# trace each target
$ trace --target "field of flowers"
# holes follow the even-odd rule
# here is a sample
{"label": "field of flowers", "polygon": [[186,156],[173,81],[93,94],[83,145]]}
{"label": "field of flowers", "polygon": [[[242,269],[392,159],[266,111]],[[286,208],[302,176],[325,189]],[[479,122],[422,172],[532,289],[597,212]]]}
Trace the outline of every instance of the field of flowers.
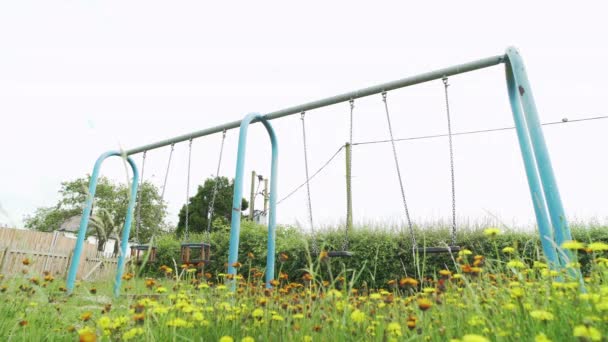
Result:
{"label": "field of flowers", "polygon": [[[488,258],[466,249],[453,256],[452,262],[442,269],[428,270],[424,277],[405,274],[384,284],[383,288],[368,288],[365,283],[355,287],[362,270],[341,268],[332,269],[323,252],[313,260],[297,282],[281,270],[290,264],[290,255],[281,254],[278,276],[270,290],[264,287],[262,265],[250,265],[255,258],[251,253],[242,262],[248,271],[231,278],[225,274],[211,274],[195,265],[162,265],[163,278],[140,278],[131,273],[125,273],[121,298],[112,298],[112,283],[80,283],[72,295],[66,295],[63,279],[55,279],[51,274],[32,274],[27,267],[32,260],[24,259],[22,275],[6,278],[0,275],[0,341],[223,341],[438,341],[602,341],[608,334],[608,287],[605,283],[608,269],[608,244],[571,241],[560,247],[573,254],[567,271],[554,271],[544,261],[521,258],[516,248],[506,247],[496,251],[500,258]],[[591,260],[582,284],[573,275],[580,271],[576,255],[583,255]],[[489,238],[500,233],[495,229],[486,229]]]}

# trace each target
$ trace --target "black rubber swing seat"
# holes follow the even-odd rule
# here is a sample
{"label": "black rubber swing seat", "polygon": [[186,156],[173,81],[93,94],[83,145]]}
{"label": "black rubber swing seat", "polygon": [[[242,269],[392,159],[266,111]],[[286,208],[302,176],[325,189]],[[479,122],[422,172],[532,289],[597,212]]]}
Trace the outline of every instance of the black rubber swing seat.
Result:
{"label": "black rubber swing seat", "polygon": [[353,253],[349,251],[328,251],[327,254],[327,256],[331,258],[338,257],[352,257],[353,255]]}
{"label": "black rubber swing seat", "polygon": [[445,247],[434,247],[418,248],[418,252],[421,253],[433,254],[440,253],[445,253],[458,252],[462,249],[461,248],[460,246],[449,246]]}

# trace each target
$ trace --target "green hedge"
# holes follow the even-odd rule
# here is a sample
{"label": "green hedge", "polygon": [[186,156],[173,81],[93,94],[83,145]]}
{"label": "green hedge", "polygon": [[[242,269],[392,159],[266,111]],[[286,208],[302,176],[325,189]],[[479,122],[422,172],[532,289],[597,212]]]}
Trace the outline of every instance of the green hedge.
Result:
{"label": "green hedge", "polygon": [[[329,279],[329,270],[334,277],[343,270],[349,270],[349,276],[354,272],[361,273],[356,283],[365,283],[372,288],[383,287],[390,279],[398,279],[406,275],[416,275],[416,268],[412,259],[412,244],[408,233],[382,228],[358,227],[351,232],[349,238],[349,249],[355,255],[351,258],[332,259],[330,264],[323,263],[319,270],[325,279]],[[529,260],[537,260],[542,253],[540,246],[538,234],[534,232],[505,231],[492,239],[485,236],[481,227],[471,229],[460,229],[457,235],[458,244],[488,258],[496,258],[496,252],[507,246],[515,247],[519,256]],[[308,251],[312,243],[311,237],[294,227],[277,227],[276,249],[278,253],[286,253],[290,259],[281,265],[277,257],[277,267],[288,274],[292,280],[298,280],[309,266]],[[244,220],[241,226],[239,260],[243,265],[240,271],[243,275],[248,275],[250,266],[263,270],[266,263],[267,228]],[[174,268],[174,262],[180,265],[180,240],[171,235],[165,235],[157,238],[157,263],[146,266],[142,274],[152,276],[160,276],[159,265],[167,265]],[[212,263],[206,267],[206,271],[215,274],[225,272],[229,245],[229,226],[221,225],[211,234],[212,254]],[[572,230],[574,239],[585,242],[594,241],[608,242],[608,228],[598,225],[588,226],[575,226]],[[429,246],[445,246],[449,241],[449,229],[434,229],[416,230],[418,244]],[[425,275],[432,276],[436,270],[444,268],[454,269],[454,262],[448,254],[427,255],[423,263]],[[317,244],[327,250],[339,250],[344,240],[344,232],[340,230],[327,230],[317,235]],[[207,242],[204,235],[194,234],[189,237],[189,242]],[[589,258],[581,252],[579,261],[586,267]],[[255,259],[250,260],[247,256],[249,252],[253,253]]]}

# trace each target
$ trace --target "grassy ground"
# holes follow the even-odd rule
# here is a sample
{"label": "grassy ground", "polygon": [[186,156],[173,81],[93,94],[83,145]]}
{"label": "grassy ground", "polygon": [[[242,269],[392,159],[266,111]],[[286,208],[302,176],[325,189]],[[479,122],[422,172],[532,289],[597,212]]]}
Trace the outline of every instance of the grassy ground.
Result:
{"label": "grassy ground", "polygon": [[[262,265],[254,264],[255,255],[242,260],[246,274],[236,276],[236,291],[232,292],[224,274],[206,274],[191,267],[163,267],[164,276],[159,279],[138,279],[126,273],[121,298],[112,298],[112,283],[81,283],[70,297],[64,292],[63,281],[44,274],[31,274],[25,258],[21,275],[0,281],[0,341],[114,341],[118,340],[175,341],[400,341],[412,340],[433,341],[568,341],[572,340],[599,341],[608,334],[608,288],[605,284],[608,268],[608,243],[568,244],[563,249],[574,253],[567,270],[559,272],[552,270],[541,260],[525,259],[513,248],[496,245],[495,259],[466,250],[455,256],[445,269],[435,269],[432,277],[421,279],[408,278],[405,274],[374,289],[364,285],[354,288],[362,269],[336,267],[324,260],[324,256],[310,262],[302,277],[295,282],[288,281],[283,269],[289,269],[290,255],[282,255],[274,289],[264,289]],[[583,285],[575,278],[578,256],[592,260]],[[499,241],[496,231],[488,230],[485,237],[492,241]]]}

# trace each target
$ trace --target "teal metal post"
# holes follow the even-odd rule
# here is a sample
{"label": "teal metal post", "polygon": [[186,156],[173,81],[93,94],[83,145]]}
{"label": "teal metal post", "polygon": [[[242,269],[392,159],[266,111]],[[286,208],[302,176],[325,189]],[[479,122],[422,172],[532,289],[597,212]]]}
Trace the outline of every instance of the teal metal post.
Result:
{"label": "teal metal post", "polygon": [[521,110],[521,105],[518,94],[517,86],[514,79],[510,63],[506,61],[506,75],[509,98],[514,120],[520,148],[526,173],[534,210],[539,230],[542,245],[545,256],[551,268],[556,269],[560,267],[559,261],[554,244],[554,238],[549,219],[545,198],[541,187],[537,168],[528,133],[526,121]]}
{"label": "teal metal post", "polygon": [[[92,175],[91,175],[89,184],[88,195],[81,219],[79,231],[67,279],[67,289],[69,294],[73,291],[82,251],[95,194],[100,170],[102,164],[108,157],[115,156],[119,156],[124,157],[122,153],[117,151],[111,151],[103,154],[98,158],[94,166]],[[125,156],[131,167],[133,174],[130,196],[122,235],[121,246],[121,252],[119,258],[114,289],[115,296],[119,295],[127,250],[133,213],[136,201],[139,178],[138,170],[136,164],[131,157]]]}
{"label": "teal metal post", "polygon": [[523,60],[516,48],[511,47],[507,49],[507,56],[509,63],[509,68],[512,73],[523,109],[528,131],[532,144],[536,161],[552,224],[556,243],[561,246],[564,241],[571,240],[571,235],[566,218],[558,187],[556,182],[541,126],[531,88],[524,66]]}
{"label": "teal metal post", "polygon": [[266,281],[266,286],[270,287],[270,281],[274,279],[275,262],[276,216],[276,203],[278,160],[278,142],[274,131],[270,123],[265,117],[258,113],[250,113],[241,122],[240,127],[236,171],[234,185],[232,214],[228,263],[228,273],[235,276],[237,270],[232,265],[238,261],[238,256],[241,216],[241,207],[243,186],[244,168],[248,127],[250,123],[259,121],[263,123],[269,135],[272,147],[271,158],[271,170],[270,183],[268,233],[267,252]]}

